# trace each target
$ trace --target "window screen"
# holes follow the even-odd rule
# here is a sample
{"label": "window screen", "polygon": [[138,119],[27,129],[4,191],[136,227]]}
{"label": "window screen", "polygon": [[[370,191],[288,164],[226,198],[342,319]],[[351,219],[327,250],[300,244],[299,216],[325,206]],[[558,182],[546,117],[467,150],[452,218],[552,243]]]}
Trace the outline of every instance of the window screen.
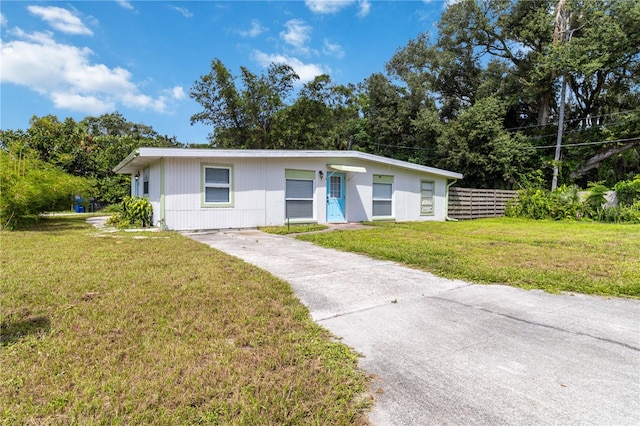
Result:
{"label": "window screen", "polygon": [[313,181],[309,180],[300,180],[286,179],[286,199],[297,198],[305,198],[309,199],[313,198]]}
{"label": "window screen", "polygon": [[373,178],[372,193],[373,191],[372,214],[375,217],[389,217],[393,216],[392,202],[393,200],[393,176],[379,175],[374,175]]}
{"label": "window screen", "polygon": [[435,183],[430,181],[421,181],[421,198],[420,215],[434,215],[434,195]]}
{"label": "window screen", "polygon": [[229,188],[207,187],[205,189],[205,203],[229,203]]}
{"label": "window screen", "polygon": [[203,200],[204,204],[213,205],[229,205],[231,202],[231,193],[232,189],[231,182],[231,167],[223,167],[203,166]]}
{"label": "window screen", "polygon": [[229,179],[230,176],[229,169],[223,168],[214,168],[206,167],[205,170],[205,183],[229,184],[230,180]]}
{"label": "window screen", "polygon": [[286,179],[285,198],[286,199],[285,212],[287,219],[313,219],[313,199],[314,181],[312,180],[300,179]]}

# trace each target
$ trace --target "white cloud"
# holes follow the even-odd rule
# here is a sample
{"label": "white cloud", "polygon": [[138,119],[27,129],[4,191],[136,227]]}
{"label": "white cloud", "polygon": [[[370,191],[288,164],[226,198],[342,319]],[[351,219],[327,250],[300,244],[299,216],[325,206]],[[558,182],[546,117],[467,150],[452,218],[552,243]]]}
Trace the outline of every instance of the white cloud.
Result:
{"label": "white cloud", "polygon": [[183,16],[188,18],[193,17],[193,13],[187,9],[182,7],[172,6],[171,7],[171,8],[177,11],[183,15]]}
{"label": "white cloud", "polygon": [[[11,33],[19,38],[0,45],[0,55],[3,59],[0,82],[25,86],[45,96],[49,97],[56,107],[71,109],[75,111],[96,114],[112,111],[119,105],[141,110],[149,109],[163,113],[167,108],[167,100],[165,96],[152,97],[141,93],[128,70],[120,67],[110,68],[105,65],[91,62],[92,51],[88,48],[58,43],[54,40],[51,33],[25,33],[18,28]],[[175,88],[170,91],[176,100],[180,95],[180,91]]]}
{"label": "white cloud", "polygon": [[253,20],[251,24],[251,28],[249,30],[245,31],[241,31],[239,32],[241,36],[245,37],[249,37],[253,38],[258,36],[264,32],[268,30],[267,28],[262,26],[259,21],[255,20]]}
{"label": "white cloud", "polygon": [[334,56],[338,58],[342,58],[346,55],[341,45],[337,44],[334,44],[330,43],[328,39],[324,39],[323,52],[325,55],[329,55]]}
{"label": "white cloud", "polygon": [[8,21],[5,16],[1,13],[0,14],[0,24],[1,26],[5,26],[8,22]]}
{"label": "white cloud", "polygon": [[116,108],[115,103],[111,100],[103,100],[99,99],[94,96],[84,96],[79,94],[71,93],[52,92],[50,96],[54,104],[58,108],[82,112],[89,114],[96,115],[115,110]]}
{"label": "white cloud", "polygon": [[370,11],[371,7],[371,4],[369,0],[360,0],[359,5],[359,11],[357,15],[360,17],[364,17],[368,15]]}
{"label": "white cloud", "polygon": [[335,13],[348,6],[354,3],[356,0],[305,0],[306,5],[312,12],[322,14],[328,14]]}
{"label": "white cloud", "polygon": [[312,29],[310,26],[306,25],[304,21],[297,19],[293,19],[288,21],[284,24],[287,30],[280,33],[281,38],[287,43],[295,47],[300,48],[304,48],[306,43],[310,40],[310,34]]}
{"label": "white cloud", "polygon": [[122,7],[129,10],[133,10],[134,8],[133,6],[129,1],[125,0],[116,0],[117,3]]}
{"label": "white cloud", "polygon": [[296,58],[278,54],[269,54],[256,50],[252,54],[254,60],[259,63],[263,67],[268,67],[271,63],[284,64],[291,66],[300,78],[298,83],[303,84],[322,74],[330,74],[330,69],[329,68],[319,64],[307,64]]}
{"label": "white cloud", "polygon": [[59,7],[51,6],[34,6],[32,5],[27,8],[29,12],[41,18],[54,28],[62,32],[70,34],[89,35],[93,34],[91,30],[82,23],[81,19],[67,10]]}
{"label": "white cloud", "polygon": [[176,86],[172,89],[171,90],[171,94],[174,99],[179,100],[186,98],[186,94],[182,86]]}

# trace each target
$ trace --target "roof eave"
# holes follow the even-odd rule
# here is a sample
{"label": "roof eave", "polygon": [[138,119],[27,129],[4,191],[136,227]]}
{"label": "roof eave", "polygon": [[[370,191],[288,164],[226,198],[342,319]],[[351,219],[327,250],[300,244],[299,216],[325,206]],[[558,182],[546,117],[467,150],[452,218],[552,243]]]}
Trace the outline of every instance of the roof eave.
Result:
{"label": "roof eave", "polygon": [[138,157],[152,158],[169,157],[206,157],[210,156],[229,157],[241,156],[271,158],[281,157],[316,158],[330,157],[337,158],[353,158],[397,167],[418,172],[427,173],[451,179],[463,179],[463,174],[450,171],[393,159],[359,151],[342,151],[308,150],[299,151],[295,150],[227,150],[205,149],[158,148],[144,147],[135,150],[112,170],[116,173],[133,173],[125,168]]}
{"label": "roof eave", "polygon": [[112,169],[114,173],[118,173],[125,167],[134,159],[140,155],[140,150],[138,149],[133,150],[128,156]]}

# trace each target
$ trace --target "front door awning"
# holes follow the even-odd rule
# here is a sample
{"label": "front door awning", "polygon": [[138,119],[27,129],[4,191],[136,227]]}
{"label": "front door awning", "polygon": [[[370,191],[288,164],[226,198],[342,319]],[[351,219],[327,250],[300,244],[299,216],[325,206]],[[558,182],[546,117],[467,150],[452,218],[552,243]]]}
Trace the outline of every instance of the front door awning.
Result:
{"label": "front door awning", "polygon": [[366,173],[366,169],[364,167],[345,165],[336,165],[330,164],[332,165],[328,165],[328,167],[335,170],[347,172],[362,173]]}

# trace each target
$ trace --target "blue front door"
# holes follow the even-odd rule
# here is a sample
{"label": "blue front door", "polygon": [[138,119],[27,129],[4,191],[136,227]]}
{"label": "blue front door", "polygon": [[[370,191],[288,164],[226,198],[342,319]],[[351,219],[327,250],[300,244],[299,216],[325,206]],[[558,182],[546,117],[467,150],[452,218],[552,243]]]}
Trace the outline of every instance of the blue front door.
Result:
{"label": "blue front door", "polygon": [[335,172],[329,174],[327,192],[327,222],[346,222],[345,215],[345,177],[344,173],[339,173]]}

